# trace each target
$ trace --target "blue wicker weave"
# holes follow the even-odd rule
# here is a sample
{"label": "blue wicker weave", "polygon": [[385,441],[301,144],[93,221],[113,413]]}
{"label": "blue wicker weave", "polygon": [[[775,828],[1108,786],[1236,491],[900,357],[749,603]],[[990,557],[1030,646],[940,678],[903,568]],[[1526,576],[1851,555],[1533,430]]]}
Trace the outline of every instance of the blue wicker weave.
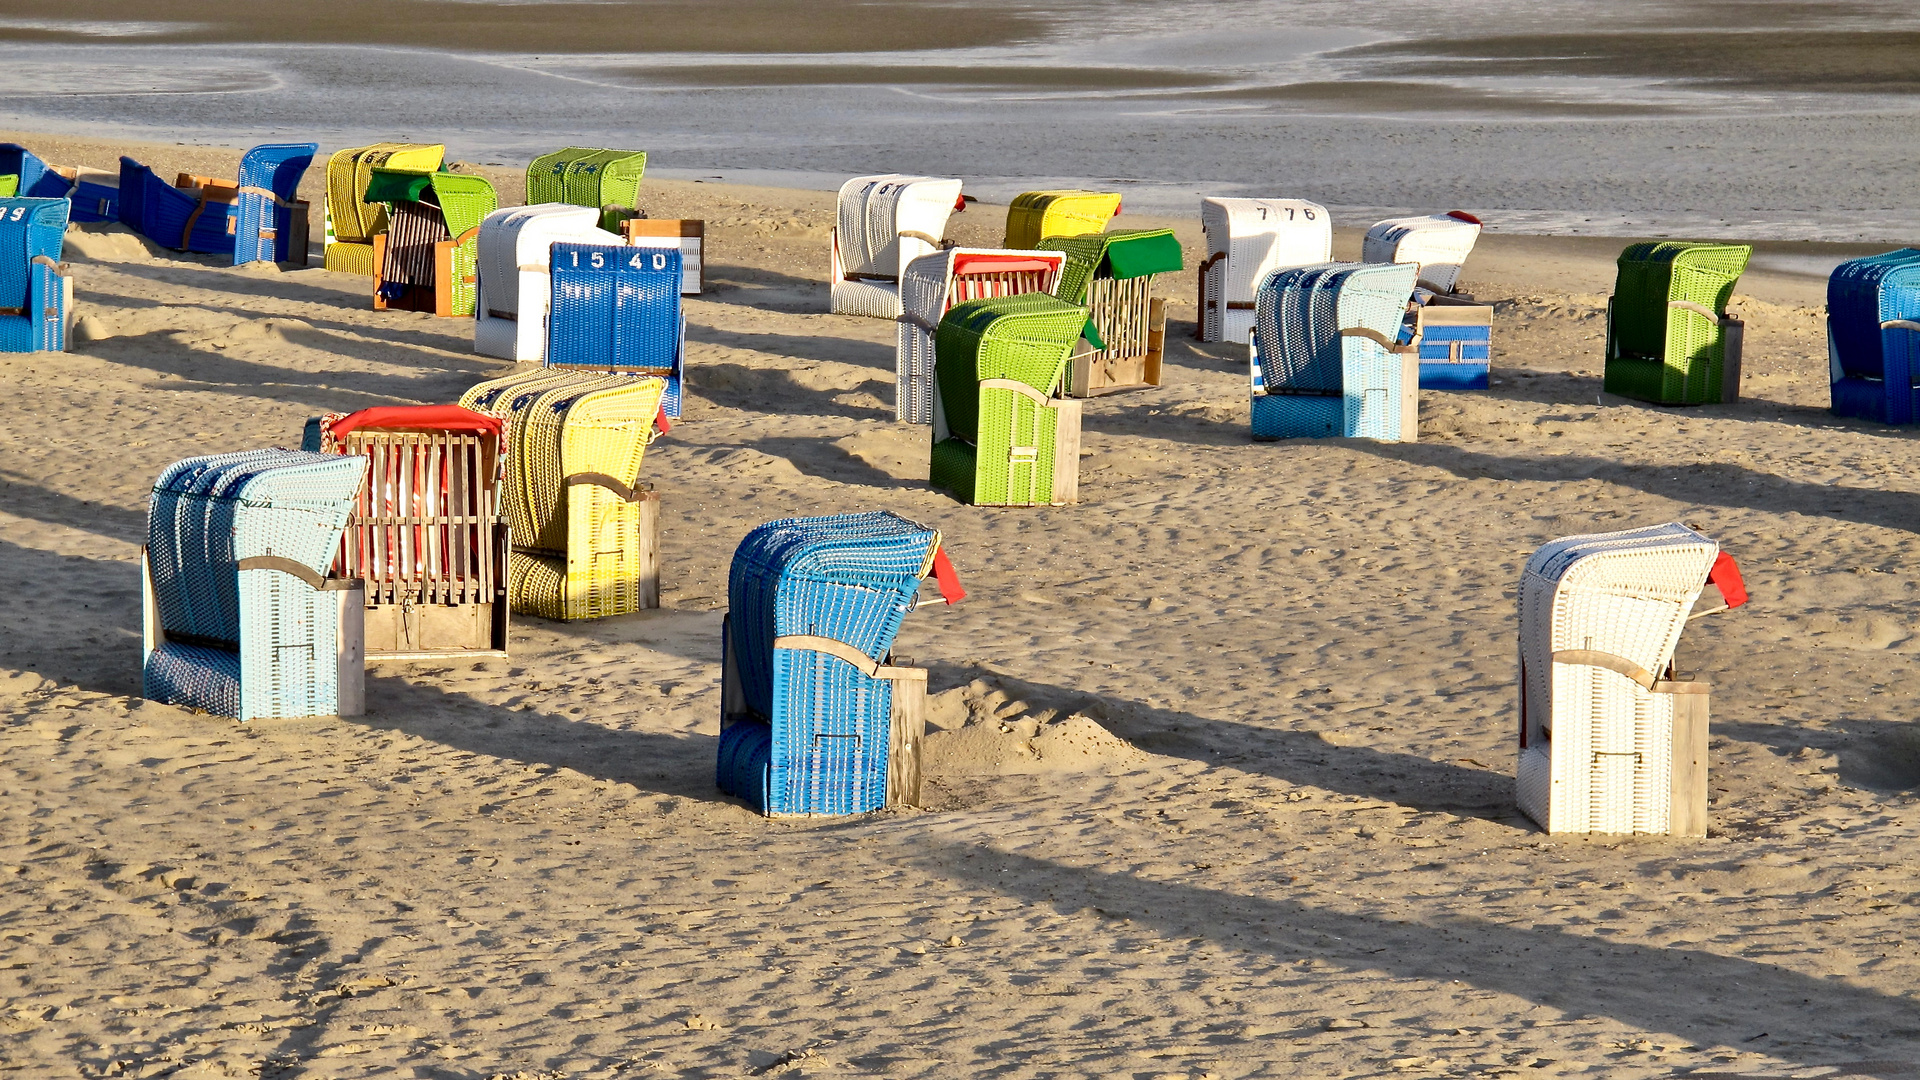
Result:
{"label": "blue wicker weave", "polygon": [[271,144],[254,147],[243,156],[238,181],[241,190],[232,203],[204,202],[188,190],[175,187],[132,158],[120,158],[119,219],[130,228],[160,244],[186,251],[232,255],[235,265],[258,261],[284,261],[292,250],[305,254],[307,237],[292,237],[291,208],[300,181],[318,147],[316,143]]}
{"label": "blue wicker weave", "polygon": [[15,175],[18,179],[14,194],[19,197],[44,198],[66,198],[71,192],[73,184],[20,144],[0,142],[0,175]]}
{"label": "blue wicker weave", "polygon": [[[1403,365],[1381,342],[1396,342],[1418,272],[1415,264],[1330,263],[1275,271],[1257,288],[1252,339],[1253,390],[1250,407],[1255,438],[1361,437],[1393,440],[1400,438]],[[1369,330],[1381,340],[1342,334],[1346,330]]]}
{"label": "blue wicker weave", "polygon": [[155,485],[150,499],[147,562],[159,626],[148,637],[160,642],[144,659],[145,697],[243,719],[333,714],[338,706],[338,606],[336,594],[316,588],[298,574],[270,567],[239,567],[243,560],[265,557],[287,560],[322,578],[335,559],[355,494],[365,477],[366,458],[273,449],[189,459],[170,466]]}
{"label": "blue wicker weave", "polygon": [[729,576],[728,643],[751,719],[734,719],[722,728],[717,775],[720,788],[768,814],[850,814],[884,806],[893,687],[890,680],[872,677],[843,658],[808,649],[775,648],[775,640],[796,636],[830,637],[882,664],[940,544],[938,532],[886,512],[780,520],[753,529],[736,550]]}
{"label": "blue wicker weave", "polygon": [[1887,323],[1920,321],[1920,250],[1906,248],[1841,264],[1831,274],[1828,287],[1828,330],[1832,393],[1831,408],[1835,414],[1895,425],[1920,423],[1920,401],[1914,384],[1920,376],[1920,330]]}
{"label": "blue wicker weave", "polygon": [[667,383],[661,409],[672,419],[681,415],[685,323],[680,299],[681,257],[679,250],[558,242],[550,247],[551,309],[544,366],[608,370],[663,377]]}
{"label": "blue wicker weave", "polygon": [[61,198],[0,198],[0,352],[63,351],[66,321],[64,279],[56,267],[62,255],[69,203]]}

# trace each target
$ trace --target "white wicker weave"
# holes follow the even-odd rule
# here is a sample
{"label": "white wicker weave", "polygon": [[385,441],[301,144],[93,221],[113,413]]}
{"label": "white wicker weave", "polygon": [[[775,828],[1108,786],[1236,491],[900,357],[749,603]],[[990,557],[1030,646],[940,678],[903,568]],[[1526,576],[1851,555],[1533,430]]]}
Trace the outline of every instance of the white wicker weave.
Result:
{"label": "white wicker weave", "polygon": [[544,357],[550,301],[549,252],[553,241],[617,244],[623,241],[598,227],[600,211],[589,207],[550,203],[496,210],[483,219],[477,240],[478,288],[474,346],[476,353],[527,363],[540,363]]}
{"label": "white wicker weave", "polygon": [[1550,833],[1668,833],[1672,812],[1670,790],[1673,745],[1674,695],[1651,691],[1633,678],[1609,667],[1554,660],[1554,653],[1581,650],[1610,654],[1660,679],[1668,671],[1680,634],[1718,553],[1717,543],[1681,524],[1668,524],[1619,532],[1568,537],[1545,544],[1527,562],[1519,587],[1520,735],[1517,787],[1520,808]]}
{"label": "white wicker weave", "polygon": [[1256,289],[1271,271],[1326,262],[1332,259],[1331,217],[1324,207],[1300,199],[1204,198],[1201,204],[1201,218],[1207,241],[1207,255],[1202,264],[1199,295],[1202,341],[1245,341],[1254,323],[1254,297]]}
{"label": "white wicker weave", "polygon": [[1368,230],[1363,242],[1363,262],[1411,262],[1419,265],[1419,285],[1440,293],[1452,293],[1481,230],[1481,224],[1476,218],[1459,210],[1431,216],[1391,219],[1378,222]]}
{"label": "white wicker weave", "polygon": [[[909,262],[901,274],[896,359],[896,418],[904,423],[931,424],[934,362],[934,332],[945,313],[955,305],[970,300],[1032,292],[1053,292],[1066,259],[1064,252],[977,248],[955,248],[924,255]],[[1043,269],[1030,266],[1036,262],[1049,264]]]}
{"label": "white wicker weave", "polygon": [[899,279],[907,263],[940,247],[947,220],[960,196],[962,181],[895,174],[853,178],[840,188],[837,223],[831,241],[830,312],[892,319],[901,314]]}

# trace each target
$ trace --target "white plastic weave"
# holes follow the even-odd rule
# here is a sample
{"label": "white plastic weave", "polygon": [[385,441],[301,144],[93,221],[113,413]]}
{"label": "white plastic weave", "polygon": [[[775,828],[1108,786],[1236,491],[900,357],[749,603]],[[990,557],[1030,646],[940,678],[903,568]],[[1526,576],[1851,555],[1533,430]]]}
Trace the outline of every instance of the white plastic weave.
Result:
{"label": "white plastic weave", "polygon": [[1480,234],[1481,224],[1469,215],[1456,211],[1431,216],[1390,219],[1378,222],[1369,229],[1363,241],[1363,262],[1411,262],[1419,265],[1419,285],[1437,292],[1451,293]]}
{"label": "white plastic weave", "polygon": [[1329,262],[1332,257],[1331,215],[1320,204],[1294,199],[1204,198],[1200,206],[1207,246],[1206,267],[1201,286],[1201,327],[1204,341],[1244,341],[1254,324],[1253,296],[1260,283],[1274,270]]}
{"label": "white plastic weave", "polygon": [[[896,174],[888,174],[850,179],[839,191],[837,222],[833,237],[830,312],[892,319],[900,314],[898,280],[905,266],[914,259],[938,249],[947,220],[960,196],[962,181]],[[844,285],[892,285],[891,290],[848,288]]]}
{"label": "white plastic weave", "polygon": [[595,208],[549,203],[493,211],[482,222],[477,240],[478,290],[474,345],[476,353],[527,363],[540,363],[544,357],[551,292],[549,275],[550,247],[556,241],[617,244],[622,240],[598,227],[599,211]]}
{"label": "white plastic weave", "polygon": [[[934,366],[934,329],[952,306],[971,300],[1033,292],[1053,292],[1066,259],[1064,252],[977,248],[954,248],[918,257],[903,268],[899,288],[900,307],[896,351],[896,418],[904,423],[932,423],[932,385]],[[1052,264],[1046,271],[1000,272],[993,267],[1002,258],[1024,262],[1043,261]],[[970,262],[969,273],[955,274],[955,266]]]}

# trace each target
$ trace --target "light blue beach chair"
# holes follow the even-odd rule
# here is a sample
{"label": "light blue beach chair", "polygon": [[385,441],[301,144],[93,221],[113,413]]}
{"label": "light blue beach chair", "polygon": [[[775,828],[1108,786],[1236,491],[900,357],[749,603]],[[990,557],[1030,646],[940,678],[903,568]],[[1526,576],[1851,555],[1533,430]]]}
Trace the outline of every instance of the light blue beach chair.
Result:
{"label": "light blue beach chair", "polygon": [[66,330],[71,302],[71,279],[63,274],[60,267],[69,203],[61,198],[0,198],[0,352],[64,351],[66,344]]}
{"label": "light blue beach chair", "polygon": [[1254,329],[1250,335],[1251,419],[1255,439],[1358,437],[1411,442],[1417,434],[1418,341],[1403,345],[1397,340],[1418,270],[1414,264],[1329,263],[1273,271],[1256,290]]}
{"label": "light blue beach chair", "polygon": [[1831,411],[1836,414],[1895,426],[1920,423],[1920,394],[1914,385],[1920,378],[1920,250],[1906,248],[1841,264],[1830,275],[1828,290],[1828,335],[1831,381]]}
{"label": "light blue beach chair", "polygon": [[666,380],[662,409],[669,419],[681,416],[685,323],[680,299],[681,257],[679,250],[562,242],[550,245],[551,306],[545,367],[652,375]]}
{"label": "light blue beach chair", "polygon": [[937,573],[950,599],[959,598],[937,531],[885,512],[780,520],[750,531],[734,555],[729,578],[729,614],[723,626],[724,651],[721,731],[717,772],[718,787],[767,815],[853,814],[918,800],[918,745],[924,721],[925,670],[892,666],[891,645],[925,575]]}
{"label": "light blue beach chair", "polygon": [[272,449],[187,459],[164,471],[151,493],[144,570],[143,694],[148,699],[244,720],[360,713],[363,670],[359,629],[363,600],[357,583],[330,578],[357,491],[366,478],[367,457]]}

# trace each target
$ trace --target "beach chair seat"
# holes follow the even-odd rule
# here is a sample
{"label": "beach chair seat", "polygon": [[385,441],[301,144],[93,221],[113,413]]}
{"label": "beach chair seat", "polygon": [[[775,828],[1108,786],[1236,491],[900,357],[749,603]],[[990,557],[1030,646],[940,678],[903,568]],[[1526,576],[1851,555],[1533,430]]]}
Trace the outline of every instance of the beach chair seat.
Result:
{"label": "beach chair seat", "polygon": [[1165,301],[1152,296],[1155,275],[1184,269],[1182,247],[1170,228],[1046,237],[1040,246],[1064,251],[1068,258],[1054,293],[1062,300],[1088,308],[1098,342],[1095,349],[1074,355],[1067,370],[1063,390],[1067,397],[1082,397],[1160,384],[1164,351]]}
{"label": "beach chair seat", "polygon": [[681,271],[679,250],[558,242],[550,247],[551,310],[545,365],[560,369],[649,376],[663,380],[662,412],[667,418],[679,419],[682,409],[685,322],[679,291]]}
{"label": "beach chair seat", "polygon": [[1418,428],[1419,342],[1400,343],[1399,336],[1417,272],[1412,264],[1335,263],[1273,271],[1256,292],[1256,321],[1250,335],[1251,419],[1255,439],[1354,437],[1413,442]]}
{"label": "beach chair seat", "polygon": [[1605,391],[1658,404],[1694,404],[1737,401],[1744,323],[1727,315],[1725,308],[1752,252],[1751,246],[1676,242],[1651,242],[1630,245],[1619,256],[1615,290],[1608,302],[1604,384]]}
{"label": "beach chair seat", "polygon": [[1087,309],[1042,293],[968,301],[949,309],[935,333],[935,368],[930,483],[968,504],[1009,506],[1064,505],[1076,502],[1082,403],[1057,397],[1070,355],[1089,325]]}
{"label": "beach chair seat", "polygon": [[379,407],[309,419],[303,437],[303,451],[364,456],[369,461],[369,478],[357,495],[334,573],[338,577],[360,580],[364,586],[364,644],[368,659],[409,659],[449,655],[507,655],[508,531],[499,506],[504,462],[503,419],[450,405]]}
{"label": "beach chair seat", "polygon": [[1041,247],[1043,238],[1050,236],[1070,236],[1102,232],[1121,211],[1122,198],[1120,193],[1068,189],[1024,192],[1010,202],[1002,247],[1013,249],[1032,249]]}
{"label": "beach chair seat", "polygon": [[318,147],[315,143],[258,145],[243,154],[237,181],[180,174],[172,185],[162,180],[153,170],[129,157],[121,157],[118,191],[120,220],[135,231],[161,245],[184,251],[231,256],[234,266],[259,261],[305,265],[308,252],[308,204],[297,199],[298,186]]}
{"label": "beach chair seat", "polygon": [[723,623],[722,717],[716,774],[718,787],[766,816],[855,814],[919,801],[919,748],[925,723],[926,671],[895,664],[890,650],[907,611],[914,607],[922,578],[936,574],[949,604],[963,596],[937,531],[885,511],[780,520],[753,528],[735,551],[728,579],[729,612]]}
{"label": "beach chair seat", "polygon": [[674,249],[680,251],[682,272],[680,291],[682,296],[699,296],[704,290],[704,220],[688,219],[652,219],[635,217],[620,221],[616,231],[629,246]]}
{"label": "beach chair seat", "polygon": [[558,203],[590,208],[603,212],[596,224],[610,232],[616,231],[623,216],[620,211],[637,211],[639,188],[643,178],[647,157],[644,152],[601,148],[568,147],[536,158],[529,164],[526,175],[527,204]]}
{"label": "beach chair seat", "polygon": [[1324,263],[1332,259],[1332,217],[1320,204],[1294,199],[1203,198],[1200,206],[1207,253],[1198,270],[1199,340],[1243,342],[1254,325],[1254,290],[1274,270]]}
{"label": "beach chair seat", "polygon": [[[1560,538],[1541,547],[1528,559],[1518,588],[1519,676],[1518,800],[1521,810],[1550,833],[1639,833],[1702,836],[1706,835],[1708,684],[1671,670],[1675,650],[1688,618],[1745,603],[1746,595],[1736,564],[1713,541],[1682,524],[1668,524],[1617,532]],[[1720,594],[1708,608],[1693,610],[1709,581]]]}
{"label": "beach chair seat", "polygon": [[241,720],[359,714],[364,666],[360,642],[362,600],[357,582],[330,576],[368,461],[362,457],[273,449],[186,459],[165,469],[152,491],[143,566],[143,697]]}
{"label": "beach chair seat", "polygon": [[495,210],[482,221],[477,239],[477,291],[474,349],[478,353],[529,364],[544,361],[552,286],[550,278],[550,248],[555,241],[613,244],[619,239],[598,227],[599,213],[595,209],[563,203],[544,203],[536,205]]}
{"label": "beach chair seat", "polygon": [[1416,288],[1412,308],[1400,334],[1402,345],[1418,341],[1419,389],[1426,390],[1460,391],[1487,389],[1489,384],[1493,308],[1467,299]]}
{"label": "beach chair seat", "polygon": [[1463,211],[1451,211],[1443,214],[1383,220],[1372,226],[1363,239],[1362,261],[1373,263],[1414,263],[1418,268],[1418,285],[1436,292],[1450,294],[1454,292],[1465,262],[1474,247],[1482,227],[1479,219]]}
{"label": "beach chair seat", "polygon": [[895,174],[856,177],[842,185],[838,197],[837,223],[830,238],[830,313],[894,319],[901,315],[900,278],[911,261],[942,247],[947,218],[962,206],[960,180]]}
{"label": "beach chair seat", "polygon": [[503,502],[512,544],[508,567],[509,606],[515,613],[562,620],[605,618],[659,606],[659,496],[639,478],[645,451],[658,429],[665,381],[659,378],[541,368],[478,384],[461,397],[460,406],[505,418],[509,422]]}
{"label": "beach chair seat", "polygon": [[72,281],[61,264],[70,203],[64,198],[0,197],[0,352],[64,352],[73,309]]}
{"label": "beach chair seat", "polygon": [[1840,264],[1828,278],[1827,331],[1831,381],[1831,409],[1834,414],[1890,425],[1920,424],[1920,298],[1920,249],[1906,248]]}
{"label": "beach chair seat", "polygon": [[421,311],[444,317],[473,317],[477,304],[478,233],[482,221],[497,208],[497,198],[490,181],[478,176],[441,171],[417,171],[374,166],[365,196],[366,201],[386,203],[389,217],[387,230],[373,235],[373,309]]}
{"label": "beach chair seat", "polygon": [[373,237],[387,229],[389,219],[386,204],[365,199],[374,168],[381,167],[429,173],[442,167],[445,145],[383,142],[342,149],[330,155],[327,166],[323,265],[328,270],[371,277],[374,272]]}
{"label": "beach chair seat", "polygon": [[1063,252],[1002,249],[951,248],[915,258],[902,273],[900,292],[903,310],[898,321],[896,356],[896,418],[905,423],[931,424],[935,354],[934,335],[941,320],[954,305],[971,300],[1028,293],[1053,293],[1066,258]]}

